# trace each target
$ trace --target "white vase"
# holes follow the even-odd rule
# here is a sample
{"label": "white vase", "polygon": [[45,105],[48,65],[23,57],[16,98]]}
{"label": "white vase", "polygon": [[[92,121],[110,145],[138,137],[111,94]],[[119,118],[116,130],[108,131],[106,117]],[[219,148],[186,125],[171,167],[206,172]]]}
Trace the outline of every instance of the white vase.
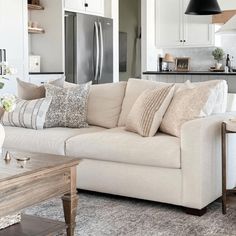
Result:
{"label": "white vase", "polygon": [[222,64],[217,62],[216,64],[215,62],[215,68],[216,70],[220,70],[222,66]]}

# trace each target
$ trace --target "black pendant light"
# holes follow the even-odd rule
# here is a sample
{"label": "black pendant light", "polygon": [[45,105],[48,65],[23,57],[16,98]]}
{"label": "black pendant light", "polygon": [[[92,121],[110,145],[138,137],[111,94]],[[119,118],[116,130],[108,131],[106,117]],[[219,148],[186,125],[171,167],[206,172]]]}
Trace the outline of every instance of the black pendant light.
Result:
{"label": "black pendant light", "polygon": [[218,14],[222,13],[222,12],[217,1],[218,0],[190,0],[190,2],[185,13],[185,14],[192,15],[211,15]]}

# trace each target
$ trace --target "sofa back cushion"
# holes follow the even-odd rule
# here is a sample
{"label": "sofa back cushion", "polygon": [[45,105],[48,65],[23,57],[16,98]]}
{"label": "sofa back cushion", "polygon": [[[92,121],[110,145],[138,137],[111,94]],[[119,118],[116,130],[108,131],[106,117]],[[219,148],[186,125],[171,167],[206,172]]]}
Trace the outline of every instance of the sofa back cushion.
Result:
{"label": "sofa back cushion", "polygon": [[151,81],[146,80],[134,79],[130,78],[132,79],[129,79],[127,85],[125,95],[123,102],[120,116],[118,124],[118,126],[125,126],[128,115],[130,112],[134,104],[137,99],[145,90],[150,89],[161,88],[171,85],[167,83],[166,83]]}
{"label": "sofa back cushion", "polygon": [[[139,97],[141,93],[147,89],[162,88],[170,85],[170,83],[159,82],[146,80],[134,79],[129,79],[127,86],[125,95],[119,120],[118,126],[125,126],[126,121],[128,115],[132,108],[132,107],[137,99]],[[209,81],[192,83],[189,80],[185,83],[176,83],[175,88],[177,92],[180,88],[185,88],[190,86],[191,83],[195,88],[196,87],[205,85],[207,86],[208,85],[217,84],[215,87],[216,96],[217,96],[216,102],[213,109],[212,114],[219,113],[223,113],[226,111],[227,103],[227,98],[228,86],[225,80],[212,80],[214,81]]]}
{"label": "sofa back cushion", "polygon": [[[108,128],[113,128],[117,127],[118,122],[121,110],[121,108],[125,93],[127,82],[120,82],[118,83],[111,83],[95,85],[91,86],[89,95],[88,102],[87,121],[89,125],[93,125]],[[74,83],[65,82],[64,87],[71,87],[76,86]]]}
{"label": "sofa back cushion", "polygon": [[92,85],[89,96],[88,101],[88,107],[87,120],[90,125],[94,125],[103,127],[108,128],[112,128],[117,127],[118,122],[121,110],[122,103],[124,98],[126,86],[127,82],[122,82],[118,83],[113,83],[97,85]]}

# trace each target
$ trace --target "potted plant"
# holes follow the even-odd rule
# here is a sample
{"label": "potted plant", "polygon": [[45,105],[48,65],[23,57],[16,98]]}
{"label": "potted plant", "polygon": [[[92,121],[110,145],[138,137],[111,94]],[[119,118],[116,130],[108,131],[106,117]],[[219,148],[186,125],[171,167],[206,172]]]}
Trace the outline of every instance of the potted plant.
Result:
{"label": "potted plant", "polygon": [[217,49],[213,50],[212,55],[213,56],[215,61],[216,61],[215,65],[215,69],[218,70],[222,67],[222,65],[221,61],[222,61],[225,54],[223,50],[224,49],[219,48],[215,48]]}

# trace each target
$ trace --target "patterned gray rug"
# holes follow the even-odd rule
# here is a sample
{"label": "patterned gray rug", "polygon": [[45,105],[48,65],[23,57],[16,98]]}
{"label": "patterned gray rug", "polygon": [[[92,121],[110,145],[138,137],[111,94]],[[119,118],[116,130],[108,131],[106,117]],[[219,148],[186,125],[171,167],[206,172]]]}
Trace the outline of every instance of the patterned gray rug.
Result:
{"label": "patterned gray rug", "polygon": [[[101,236],[105,235],[120,236],[147,236],[151,235],[162,236],[206,236],[210,235],[219,236],[231,236],[236,235],[236,208],[230,208],[226,216],[222,215],[221,210],[221,204],[218,202],[213,203],[209,208],[207,214],[201,217],[190,216],[184,213],[181,208],[164,204],[112,196],[90,193],[84,193],[80,193],[79,205],[77,213],[77,226],[75,235],[80,236]],[[63,220],[63,216],[62,205],[60,199],[53,199],[53,200],[43,203],[42,204],[26,210],[26,213],[59,220]]]}

